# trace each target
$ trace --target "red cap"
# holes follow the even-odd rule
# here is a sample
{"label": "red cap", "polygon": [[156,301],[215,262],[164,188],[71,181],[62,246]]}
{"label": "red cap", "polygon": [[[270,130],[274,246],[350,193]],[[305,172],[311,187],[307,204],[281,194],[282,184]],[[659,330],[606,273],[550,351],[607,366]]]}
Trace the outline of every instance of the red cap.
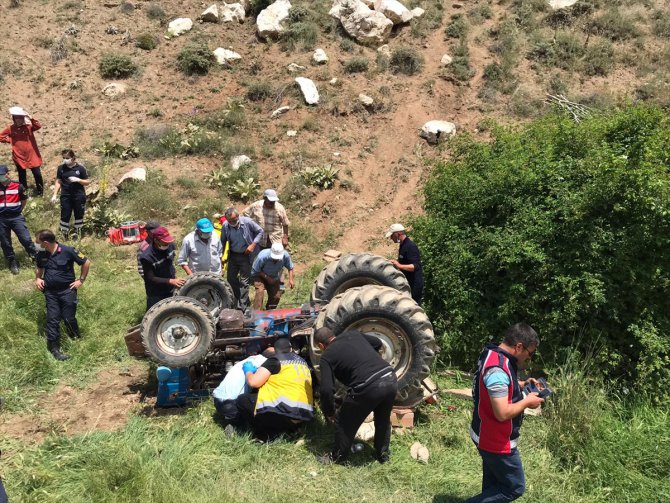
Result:
{"label": "red cap", "polygon": [[167,228],[160,226],[152,231],[152,235],[154,240],[159,240],[165,243],[171,243],[174,241],[174,237],[170,234]]}

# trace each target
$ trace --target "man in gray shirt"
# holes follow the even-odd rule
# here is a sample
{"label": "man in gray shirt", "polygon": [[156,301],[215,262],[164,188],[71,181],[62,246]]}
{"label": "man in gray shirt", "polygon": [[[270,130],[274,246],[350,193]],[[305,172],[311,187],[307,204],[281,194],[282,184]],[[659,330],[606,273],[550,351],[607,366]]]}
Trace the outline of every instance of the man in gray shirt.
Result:
{"label": "man in gray shirt", "polygon": [[228,208],[225,213],[226,221],[221,228],[221,242],[224,250],[227,242],[229,246],[229,253],[227,275],[227,279],[231,286],[239,309],[246,311],[250,308],[249,291],[249,286],[252,264],[264,235],[262,228],[250,218],[241,216],[235,208]]}
{"label": "man in gray shirt", "polygon": [[195,230],[185,236],[178,259],[178,263],[189,276],[198,272],[209,272],[220,275],[222,268],[221,258],[223,254],[223,248],[219,238],[214,232],[214,226],[208,218],[202,218],[197,221]]}

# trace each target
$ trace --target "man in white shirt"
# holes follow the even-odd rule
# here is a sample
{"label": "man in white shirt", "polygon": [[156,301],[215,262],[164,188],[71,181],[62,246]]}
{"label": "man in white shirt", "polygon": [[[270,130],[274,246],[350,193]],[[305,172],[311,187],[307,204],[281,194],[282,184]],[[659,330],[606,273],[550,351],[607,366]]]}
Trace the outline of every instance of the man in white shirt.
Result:
{"label": "man in white shirt", "polygon": [[214,227],[210,220],[206,218],[202,218],[196,222],[196,226],[195,230],[185,236],[178,259],[178,263],[190,277],[193,273],[204,272],[209,272],[220,275],[222,270],[222,265],[221,258],[223,254],[223,247],[220,239],[214,232]]}

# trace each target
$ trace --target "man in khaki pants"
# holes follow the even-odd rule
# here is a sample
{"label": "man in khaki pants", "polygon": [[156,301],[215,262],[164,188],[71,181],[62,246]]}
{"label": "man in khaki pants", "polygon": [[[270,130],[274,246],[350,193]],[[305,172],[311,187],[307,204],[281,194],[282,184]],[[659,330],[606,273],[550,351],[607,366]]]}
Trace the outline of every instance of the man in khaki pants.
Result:
{"label": "man in khaki pants", "polygon": [[284,248],[281,243],[273,243],[270,249],[262,250],[258,255],[253,264],[251,274],[254,281],[255,290],[254,305],[254,310],[258,311],[262,309],[264,294],[266,289],[268,293],[268,300],[266,305],[266,309],[275,309],[278,305],[282,294],[281,285],[281,273],[284,266],[289,272],[289,286],[292,290],[294,286],[294,265],[289,254]]}

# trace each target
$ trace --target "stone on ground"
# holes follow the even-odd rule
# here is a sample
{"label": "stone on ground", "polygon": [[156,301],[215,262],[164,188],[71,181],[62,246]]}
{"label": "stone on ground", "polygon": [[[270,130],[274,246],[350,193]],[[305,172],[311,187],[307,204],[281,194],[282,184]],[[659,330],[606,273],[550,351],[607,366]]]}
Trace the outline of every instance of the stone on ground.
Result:
{"label": "stone on ground", "polygon": [[374,6],[374,10],[382,13],[396,25],[409,22],[413,16],[411,12],[401,3],[397,0],[376,0]]}
{"label": "stone on ground", "polygon": [[299,86],[300,88],[306,103],[310,105],[314,105],[318,104],[320,99],[318,91],[314,82],[310,79],[303,77],[298,77],[294,80]]}
{"label": "stone on ground", "polygon": [[424,124],[420,132],[420,137],[424,138],[431,144],[435,144],[446,139],[447,137],[455,135],[456,131],[456,127],[454,123],[440,120],[432,120]]}
{"label": "stone on ground", "polygon": [[206,9],[201,15],[200,18],[203,22],[218,23],[219,21],[219,9],[217,5],[213,4]]}
{"label": "stone on ground", "polygon": [[221,9],[221,20],[223,23],[234,22],[243,23],[245,19],[245,7],[240,3],[236,3],[226,4],[224,3]]}
{"label": "stone on ground", "polygon": [[170,22],[168,26],[168,31],[169,35],[175,37],[187,32],[191,30],[193,26],[193,21],[189,18],[177,18]]}
{"label": "stone on ground", "polygon": [[273,119],[280,116],[284,114],[290,110],[290,106],[282,106],[272,112],[271,117]]}
{"label": "stone on ground", "polygon": [[577,3],[580,0],[548,0],[549,5],[553,8],[551,9],[558,10],[564,8],[569,7]]}
{"label": "stone on ground", "polygon": [[328,63],[329,59],[327,55],[323,49],[319,48],[317,48],[314,52],[312,58],[313,61],[318,64],[323,64]]}
{"label": "stone on ground", "polygon": [[104,87],[102,91],[104,95],[111,97],[117,96],[126,92],[127,88],[126,84],[118,83],[110,83]]}
{"label": "stone on ground", "polygon": [[450,55],[446,54],[445,53],[442,57],[440,62],[442,66],[447,66],[451,64],[453,60],[453,59]]}
{"label": "stone on ground", "polygon": [[218,64],[222,65],[234,63],[234,62],[242,59],[241,55],[234,51],[227,49],[219,47],[212,52],[215,56]]}
{"label": "stone on ground", "polygon": [[256,20],[258,36],[262,38],[275,38],[286,29],[281,24],[288,19],[290,10],[292,6],[289,0],[277,0],[261,11]]}
{"label": "stone on ground", "polygon": [[383,44],[388,40],[393,26],[393,22],[380,12],[375,11],[371,9],[364,3],[360,0],[335,0],[329,14],[339,20],[346,32],[360,43],[370,45],[379,45]]}
{"label": "stone on ground", "polygon": [[249,164],[251,164],[252,161],[248,156],[244,155],[240,155],[233,157],[231,160],[231,169],[235,171],[239,170],[240,167],[245,166]]}

